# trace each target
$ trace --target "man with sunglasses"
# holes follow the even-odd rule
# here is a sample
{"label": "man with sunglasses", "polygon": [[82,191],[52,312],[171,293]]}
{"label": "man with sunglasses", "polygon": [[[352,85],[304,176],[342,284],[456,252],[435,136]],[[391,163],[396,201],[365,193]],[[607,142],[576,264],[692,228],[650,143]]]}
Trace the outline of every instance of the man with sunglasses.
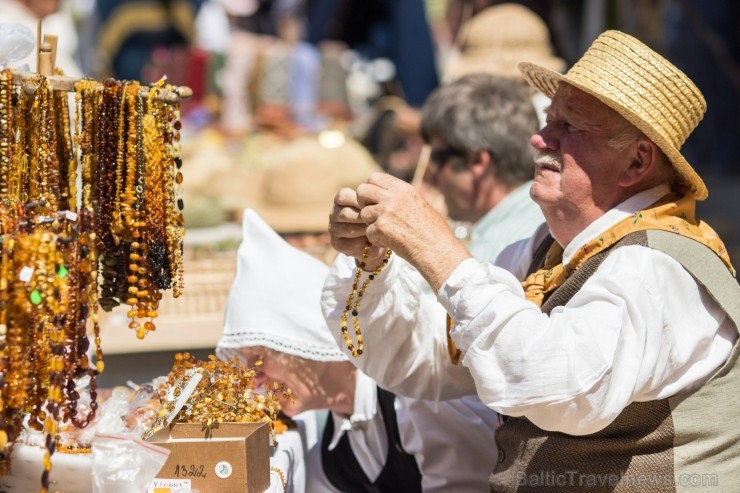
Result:
{"label": "man with sunglasses", "polygon": [[539,127],[530,91],[521,80],[481,73],[464,76],[437,89],[429,98],[422,109],[421,135],[431,148],[430,161],[425,178],[438,188],[444,197],[448,216],[451,220],[472,223],[469,248],[472,254],[481,261],[494,261],[504,247],[518,240],[529,237],[544,220],[540,208],[529,198],[529,190],[534,172],[534,155],[528,139]]}

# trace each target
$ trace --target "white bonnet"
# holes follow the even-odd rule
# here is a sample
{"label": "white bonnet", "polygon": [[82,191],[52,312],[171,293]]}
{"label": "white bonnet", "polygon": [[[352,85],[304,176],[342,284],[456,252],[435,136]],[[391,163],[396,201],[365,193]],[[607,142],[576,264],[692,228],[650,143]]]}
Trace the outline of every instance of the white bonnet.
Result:
{"label": "white bonnet", "polygon": [[342,361],[347,359],[330,333],[321,310],[320,299],[324,280],[328,272],[328,267],[310,255],[290,245],[268,226],[254,210],[246,209],[243,216],[243,240],[238,250],[236,276],[227,300],[223,332],[216,348],[217,357],[227,360],[238,355],[236,350],[243,347],[260,346],[302,358],[320,361]]}

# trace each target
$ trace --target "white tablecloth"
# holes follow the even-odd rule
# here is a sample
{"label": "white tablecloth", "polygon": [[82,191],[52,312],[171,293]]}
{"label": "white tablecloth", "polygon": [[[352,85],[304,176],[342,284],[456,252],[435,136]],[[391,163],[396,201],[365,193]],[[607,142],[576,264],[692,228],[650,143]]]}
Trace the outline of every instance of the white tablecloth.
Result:
{"label": "white tablecloth", "polygon": [[[306,473],[305,459],[308,451],[316,442],[319,436],[319,414],[310,411],[295,417],[297,428],[288,430],[277,436],[277,447],[271,450],[270,464],[271,468],[271,484],[268,493],[305,493]],[[13,448],[12,461],[12,475],[0,478],[0,491],[11,493],[26,493],[39,490],[42,471],[42,460],[44,452],[42,448],[16,443]],[[71,454],[57,453],[52,456],[52,469],[50,477],[51,490],[78,493],[92,493],[92,460],[90,454]],[[287,482],[284,490],[279,471]]]}

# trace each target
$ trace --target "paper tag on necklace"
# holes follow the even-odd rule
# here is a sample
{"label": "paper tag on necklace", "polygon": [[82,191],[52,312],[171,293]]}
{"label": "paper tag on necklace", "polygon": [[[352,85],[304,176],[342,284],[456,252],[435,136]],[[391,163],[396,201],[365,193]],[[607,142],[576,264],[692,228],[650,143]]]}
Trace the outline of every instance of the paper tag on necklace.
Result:
{"label": "paper tag on necklace", "polygon": [[28,283],[32,279],[34,271],[34,267],[24,266],[19,273],[19,279],[23,282]]}

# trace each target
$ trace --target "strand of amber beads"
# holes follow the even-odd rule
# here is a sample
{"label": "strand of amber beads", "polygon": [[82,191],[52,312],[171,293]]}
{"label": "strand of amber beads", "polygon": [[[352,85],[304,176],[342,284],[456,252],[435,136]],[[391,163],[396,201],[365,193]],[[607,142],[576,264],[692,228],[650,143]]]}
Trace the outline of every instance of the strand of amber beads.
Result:
{"label": "strand of amber beads", "polygon": [[[359,309],[362,299],[367,287],[375,278],[387,264],[392,254],[392,250],[388,249],[382,262],[372,271],[360,286],[360,280],[372,245],[368,242],[365,247],[361,261],[358,266],[351,291],[346,302],[345,309],[341,316],[341,321],[340,325],[343,338],[349,350],[354,357],[358,357],[363,354],[364,348],[364,343],[359,318]],[[348,326],[348,315],[351,310],[353,327],[357,342],[356,348],[349,333]]]}
{"label": "strand of amber beads", "polygon": [[12,106],[12,74],[9,69],[5,69],[0,74],[0,200],[8,200],[8,184],[14,136],[13,137]]}

